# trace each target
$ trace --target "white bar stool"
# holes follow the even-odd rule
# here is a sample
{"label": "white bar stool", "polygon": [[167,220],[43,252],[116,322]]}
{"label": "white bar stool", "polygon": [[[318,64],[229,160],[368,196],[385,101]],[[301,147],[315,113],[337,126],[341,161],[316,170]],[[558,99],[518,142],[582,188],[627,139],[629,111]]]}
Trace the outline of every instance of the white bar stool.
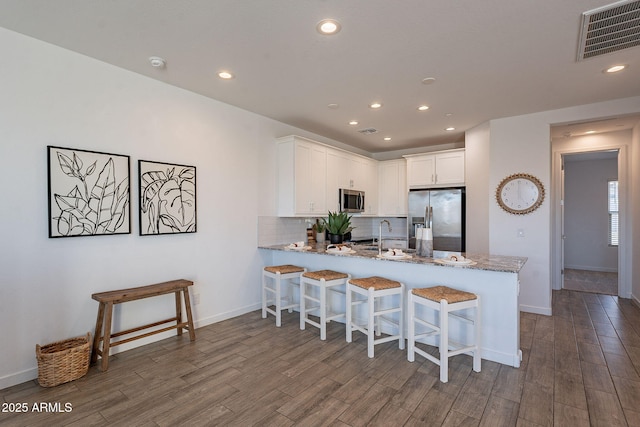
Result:
{"label": "white bar stool", "polygon": [[[307,323],[320,329],[320,340],[326,340],[326,324],[330,321],[339,318],[344,318],[344,313],[331,313],[330,300],[331,293],[345,294],[336,287],[346,284],[351,275],[331,270],[320,270],[318,271],[306,272],[301,275],[300,282],[300,329],[304,330]],[[315,322],[308,317],[309,312],[319,312],[319,322]],[[306,286],[313,286],[317,288],[317,298],[311,294],[312,290]],[[307,305],[308,302],[317,304],[312,306]]]}
{"label": "white bar stool", "polygon": [[[408,361],[413,362],[417,353],[434,363],[440,366],[440,381],[444,383],[448,382],[448,358],[459,354],[473,352],[473,369],[476,373],[481,371],[481,325],[480,298],[475,294],[457,290],[444,286],[434,286],[436,287],[414,289],[409,293],[408,302]],[[474,341],[471,345],[456,343],[449,340],[449,313],[459,319],[474,324]],[[416,339],[439,335],[439,344],[440,358],[438,359],[415,346]],[[415,312],[416,305],[421,305],[439,312],[439,326],[416,317]],[[467,318],[451,312],[469,308],[475,308],[475,314],[474,318]],[[430,329],[427,333],[415,334],[415,324],[421,324]],[[455,348],[451,350],[449,349],[452,344]]]}
{"label": "white bar stool", "polygon": [[[276,326],[281,327],[281,311],[287,309],[291,313],[294,308],[298,308],[299,304],[294,302],[293,289],[294,286],[300,286],[291,280],[295,279],[299,279],[301,274],[305,272],[306,268],[301,267],[294,265],[279,265],[277,266],[267,266],[263,268],[262,283],[262,318],[266,318],[268,313],[273,314],[276,318]],[[283,286],[288,285],[286,291],[286,296],[283,296]],[[275,305],[273,309],[269,307],[271,304]]]}
{"label": "white bar stool", "polygon": [[[374,345],[391,341],[398,340],[400,349],[404,349],[404,327],[403,323],[404,291],[405,287],[403,283],[380,277],[375,277],[351,279],[347,281],[346,306],[346,342],[352,342],[352,332],[356,330],[360,331],[367,335],[368,358],[374,358]],[[366,325],[359,324],[353,320],[353,306],[367,303],[368,316]],[[381,336],[381,319],[397,327],[397,334],[375,339],[375,335]],[[388,308],[380,308],[383,298],[394,296],[398,296],[398,303]],[[385,316],[393,313],[400,313],[397,322]]]}

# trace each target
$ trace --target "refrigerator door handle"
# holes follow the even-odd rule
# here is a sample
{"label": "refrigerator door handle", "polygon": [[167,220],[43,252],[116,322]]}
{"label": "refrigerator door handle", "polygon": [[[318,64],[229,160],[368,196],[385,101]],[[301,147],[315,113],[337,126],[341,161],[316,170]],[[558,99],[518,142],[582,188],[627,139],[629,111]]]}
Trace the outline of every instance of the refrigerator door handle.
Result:
{"label": "refrigerator door handle", "polygon": [[425,209],[425,227],[432,228],[432,210],[430,206],[428,204]]}

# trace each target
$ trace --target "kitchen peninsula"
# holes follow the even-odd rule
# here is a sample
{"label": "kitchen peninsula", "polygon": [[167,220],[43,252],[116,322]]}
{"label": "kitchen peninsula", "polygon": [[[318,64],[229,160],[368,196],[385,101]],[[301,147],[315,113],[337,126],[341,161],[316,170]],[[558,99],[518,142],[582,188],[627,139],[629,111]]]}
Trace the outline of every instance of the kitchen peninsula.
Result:
{"label": "kitchen peninsula", "polygon": [[[325,245],[319,244],[302,250],[292,250],[286,245],[260,246],[263,265],[294,264],[303,266],[310,270],[330,269],[347,273],[355,277],[381,276],[400,281],[406,285],[407,289],[443,285],[474,293],[480,296],[482,307],[482,358],[515,367],[520,367],[521,355],[519,336],[519,282],[518,275],[527,258],[520,257],[473,254],[464,254],[466,258],[474,261],[472,265],[459,266],[443,265],[439,260],[446,259],[449,253],[434,251],[434,258],[420,257],[413,255],[399,259],[389,259],[379,256],[377,248],[369,246],[353,246],[354,250],[344,254],[327,252]],[[452,334],[459,334],[463,340],[467,332],[463,325],[457,329],[452,327]]]}

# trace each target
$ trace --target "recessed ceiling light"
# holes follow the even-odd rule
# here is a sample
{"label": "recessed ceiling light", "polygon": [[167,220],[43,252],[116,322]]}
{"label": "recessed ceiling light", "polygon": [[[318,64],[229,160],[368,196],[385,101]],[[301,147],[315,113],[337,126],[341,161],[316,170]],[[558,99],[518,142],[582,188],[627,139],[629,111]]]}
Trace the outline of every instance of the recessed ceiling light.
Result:
{"label": "recessed ceiling light", "polygon": [[455,130],[455,126],[454,128],[450,123],[451,123],[451,119],[452,113],[446,113],[445,116],[447,119],[448,124],[446,128],[443,130],[447,131],[451,131]]}
{"label": "recessed ceiling light", "polygon": [[337,34],[341,30],[341,26],[339,22],[333,19],[324,19],[317,24],[316,29],[320,34],[325,35],[330,35]]}
{"label": "recessed ceiling light", "polygon": [[417,110],[421,111],[425,111],[429,109],[429,106],[425,105],[421,105],[417,107]]}
{"label": "recessed ceiling light", "polygon": [[391,141],[392,138],[390,137],[384,137],[384,139],[383,137],[384,141]]}
{"label": "recessed ceiling light", "polygon": [[432,77],[429,77],[422,79],[422,84],[428,85],[433,83],[437,80],[436,79]]}
{"label": "recessed ceiling light", "polygon": [[351,120],[350,122],[349,120],[349,125],[355,126],[356,125],[359,123],[357,120]]}
{"label": "recessed ceiling light", "polygon": [[382,104],[378,102],[374,102],[369,105],[369,107],[372,109],[378,109],[382,107]]}
{"label": "recessed ceiling light", "polygon": [[152,67],[157,68],[163,68],[166,66],[166,62],[163,58],[155,56],[149,57],[149,61]]}
{"label": "recessed ceiling light", "polygon": [[335,103],[331,103],[327,105],[328,108],[333,109],[337,109],[339,108],[339,104]]}
{"label": "recessed ceiling light", "polygon": [[217,73],[219,78],[227,80],[232,79],[235,77],[231,72],[227,71],[221,71]]}
{"label": "recessed ceiling light", "polygon": [[623,70],[627,67],[625,65],[621,64],[607,68],[605,71],[607,73],[615,73]]}

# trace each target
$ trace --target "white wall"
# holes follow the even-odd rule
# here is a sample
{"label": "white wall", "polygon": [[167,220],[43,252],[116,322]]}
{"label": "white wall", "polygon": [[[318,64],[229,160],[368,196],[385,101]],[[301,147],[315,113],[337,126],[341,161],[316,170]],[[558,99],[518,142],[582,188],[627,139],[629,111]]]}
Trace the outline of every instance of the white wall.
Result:
{"label": "white wall", "polygon": [[[631,249],[631,253],[629,257],[632,273],[631,296],[640,306],[640,248],[636,244]],[[640,122],[633,128],[631,144],[632,145],[630,166],[632,171],[640,171]],[[633,218],[640,218],[640,197],[636,196],[640,194],[640,179],[636,179],[631,182],[630,189],[630,194],[635,195],[630,202],[630,209]],[[632,242],[640,242],[640,219],[632,224],[628,231]]]}
{"label": "white wall", "polygon": [[[485,197],[489,200],[489,222],[490,252],[494,254],[526,256],[528,260],[521,272],[520,306],[523,311],[545,314],[551,314],[551,264],[557,259],[557,254],[551,252],[556,242],[552,242],[552,208],[554,189],[552,185],[550,129],[551,125],[640,112],[640,96],[617,100],[494,120],[490,121],[490,179],[484,190]],[[504,177],[517,172],[525,172],[537,176],[545,187],[547,195],[541,207],[531,214],[520,216],[506,214],[494,201],[496,187]],[[626,164],[620,171],[628,176],[628,181],[637,185],[640,175],[638,169],[630,170]],[[630,265],[633,244],[632,239],[628,239],[628,251],[622,254],[621,265]],[[635,211],[627,219],[626,230],[632,230],[633,223],[640,224],[639,212]],[[524,237],[518,237],[518,229],[524,230]],[[467,181],[473,181],[475,176],[467,176]],[[467,206],[472,212],[476,206]],[[636,150],[638,138],[634,136]]]}
{"label": "white wall", "polygon": [[[564,264],[565,268],[579,269],[595,271],[617,272],[618,267],[617,246],[609,246],[608,241],[608,222],[609,218],[608,203],[608,181],[617,179],[617,158],[595,160],[565,161],[564,236]],[[629,139],[631,132],[624,132]]]}
{"label": "white wall", "polygon": [[496,203],[495,199],[487,198],[491,166],[490,151],[491,136],[489,122],[480,125],[466,132],[465,139],[466,143],[465,152],[466,198],[467,209],[466,216],[466,247],[468,253],[490,253],[489,242],[489,206]]}
{"label": "white wall", "polygon": [[[0,295],[0,389],[37,377],[35,346],[93,332],[98,304],[90,298],[92,293],[183,278],[195,281],[191,294],[200,294],[200,304],[194,307],[198,327],[259,308],[260,258],[257,248],[257,218],[261,215],[275,215],[275,137],[297,134],[331,144],[336,143],[271,120],[0,28],[0,49],[3,53],[3,64],[0,68],[0,175],[3,185],[3,200],[0,206],[0,270],[1,274]],[[131,155],[132,235],[48,239],[46,145]],[[197,234],[138,236],[137,159],[195,165],[197,169]],[[124,304],[117,312],[117,328],[128,327],[165,318],[175,309],[171,295]],[[152,337],[158,339],[176,332]],[[142,345],[145,339],[131,344]]]}
{"label": "white wall", "polygon": [[[4,57],[0,72],[0,173],[4,192],[0,210],[0,272],[0,322],[3,326],[0,338],[0,389],[37,377],[34,346],[92,332],[98,304],[90,298],[92,293],[179,278],[193,279],[200,302],[194,312],[199,326],[256,309],[260,302],[259,279],[262,260],[256,247],[258,216],[275,216],[275,137],[296,134],[340,147],[340,144],[162,83],[0,28],[0,48]],[[529,311],[550,312],[550,212],[548,200],[533,214],[515,218],[500,211],[494,201],[495,186],[505,175],[519,171],[534,173],[548,187],[550,183],[549,124],[640,111],[640,97],[615,101],[493,121],[489,123],[488,166],[477,170],[483,176],[471,199],[482,198],[468,210],[488,213],[486,222],[478,221],[479,236],[489,236],[489,250],[495,254],[520,255],[530,258],[522,272],[521,307]],[[132,167],[132,235],[47,239],[46,145],[51,145],[131,155]],[[137,233],[137,159],[182,163],[197,166],[198,232],[194,234],[138,237]],[[128,303],[116,313],[120,328],[166,317],[173,307],[171,297]],[[634,218],[640,217],[640,203],[633,198]],[[634,170],[640,170],[640,158],[636,151],[633,158]],[[640,294],[639,274],[634,275],[634,289]],[[525,229],[525,238],[516,238],[517,228]],[[638,180],[635,174],[631,183],[638,194]],[[634,146],[639,146],[638,129],[633,135]]]}

